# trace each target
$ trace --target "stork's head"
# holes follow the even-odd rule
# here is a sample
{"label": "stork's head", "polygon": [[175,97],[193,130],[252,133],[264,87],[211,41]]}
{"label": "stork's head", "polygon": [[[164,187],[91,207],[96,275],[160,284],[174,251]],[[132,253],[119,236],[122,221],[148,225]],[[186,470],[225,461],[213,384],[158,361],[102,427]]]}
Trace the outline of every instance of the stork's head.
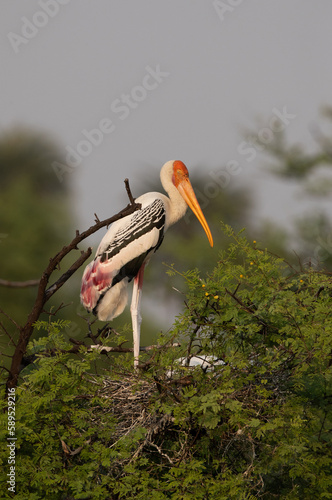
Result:
{"label": "stork's head", "polygon": [[171,176],[171,181],[187,204],[191,209],[198,219],[202,226],[208,238],[211,248],[213,245],[213,240],[211,232],[202,211],[198,202],[191,184],[189,178],[189,174],[187,168],[183,162],[178,160],[173,160],[175,161],[170,161],[165,164],[162,170],[167,170],[169,176]]}

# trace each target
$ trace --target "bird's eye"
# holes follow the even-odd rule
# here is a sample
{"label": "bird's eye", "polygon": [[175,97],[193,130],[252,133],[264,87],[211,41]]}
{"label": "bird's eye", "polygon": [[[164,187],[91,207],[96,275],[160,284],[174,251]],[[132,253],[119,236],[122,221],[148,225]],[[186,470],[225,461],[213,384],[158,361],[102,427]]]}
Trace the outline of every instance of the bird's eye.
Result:
{"label": "bird's eye", "polygon": [[173,164],[173,171],[172,180],[173,184],[177,187],[179,183],[183,181],[188,178],[188,173],[187,169],[183,163],[184,162],[178,161],[174,161]]}
{"label": "bird's eye", "polygon": [[176,177],[177,177],[179,181],[181,181],[186,178],[188,177],[188,176],[187,172],[185,172],[181,169],[177,169],[176,173]]}

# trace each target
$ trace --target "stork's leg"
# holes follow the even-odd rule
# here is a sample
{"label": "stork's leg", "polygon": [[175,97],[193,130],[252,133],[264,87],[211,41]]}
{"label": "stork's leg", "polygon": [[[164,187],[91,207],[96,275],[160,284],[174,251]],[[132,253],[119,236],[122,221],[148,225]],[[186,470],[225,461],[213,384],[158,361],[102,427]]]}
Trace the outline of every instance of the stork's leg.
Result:
{"label": "stork's leg", "polygon": [[138,359],[140,347],[140,327],[142,319],[140,314],[141,300],[144,270],[145,264],[143,264],[140,269],[134,280],[131,308],[130,307],[132,320],[133,336],[134,360],[134,365],[136,369],[138,365]]}

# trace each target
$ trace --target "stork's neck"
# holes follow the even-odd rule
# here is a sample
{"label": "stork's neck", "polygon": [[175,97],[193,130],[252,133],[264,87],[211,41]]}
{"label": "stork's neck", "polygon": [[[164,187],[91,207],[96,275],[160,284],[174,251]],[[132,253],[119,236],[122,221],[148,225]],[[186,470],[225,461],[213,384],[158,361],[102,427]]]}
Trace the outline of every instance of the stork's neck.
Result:
{"label": "stork's neck", "polygon": [[170,203],[169,207],[168,224],[169,226],[174,224],[184,216],[186,212],[188,207],[185,201],[180,194],[174,185],[171,183],[168,187],[163,186],[169,197]]}
{"label": "stork's neck", "polygon": [[175,186],[172,181],[173,167],[173,162],[167,162],[163,167],[161,171],[160,176],[161,182],[164,189],[167,193],[169,197],[169,202],[167,218],[167,226],[173,225],[180,219],[184,216],[188,207],[187,204]]}

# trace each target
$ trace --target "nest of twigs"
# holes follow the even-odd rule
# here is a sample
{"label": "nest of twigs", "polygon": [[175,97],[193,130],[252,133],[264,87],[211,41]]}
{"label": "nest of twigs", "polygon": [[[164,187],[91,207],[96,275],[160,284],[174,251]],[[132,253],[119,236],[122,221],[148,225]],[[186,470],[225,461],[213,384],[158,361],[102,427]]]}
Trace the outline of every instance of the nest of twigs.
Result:
{"label": "nest of twigs", "polygon": [[112,400],[110,403],[112,415],[116,417],[118,424],[114,439],[116,440],[128,434],[136,428],[141,426],[145,427],[151,423],[152,417],[148,410],[151,398],[156,389],[155,384],[145,381],[138,382],[136,378],[128,376],[119,380],[105,378],[103,381],[103,387],[100,391],[100,395],[104,398]]}
{"label": "nest of twigs", "polygon": [[158,386],[155,382],[144,380],[138,380],[136,376],[127,376],[118,380],[105,378],[103,381],[103,386],[99,392],[100,396],[110,400],[109,412],[115,417],[118,423],[114,433],[112,435],[112,440],[111,447],[115,446],[121,439],[129,435],[139,428],[144,428],[146,432],[144,437],[139,444],[131,459],[136,459],[146,447],[153,448],[162,456],[172,463],[172,461],[161,449],[157,443],[160,442],[160,438],[170,426],[171,428],[174,420],[171,415],[159,413],[153,410],[152,406],[152,402],[158,392]]}

